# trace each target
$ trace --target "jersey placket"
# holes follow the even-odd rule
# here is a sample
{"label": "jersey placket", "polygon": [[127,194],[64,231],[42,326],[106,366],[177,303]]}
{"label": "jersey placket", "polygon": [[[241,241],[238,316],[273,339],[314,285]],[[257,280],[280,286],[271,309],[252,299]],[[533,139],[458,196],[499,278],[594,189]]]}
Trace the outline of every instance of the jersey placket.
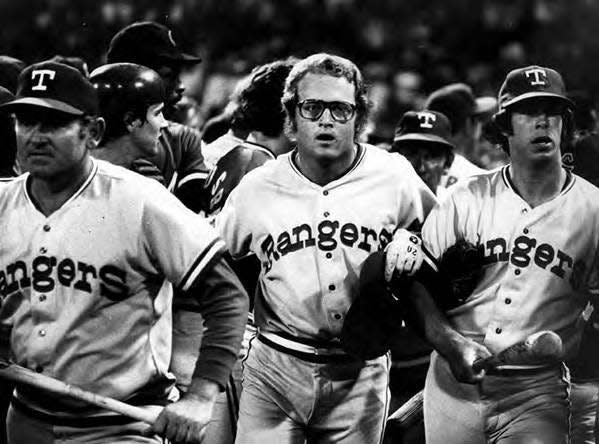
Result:
{"label": "jersey placket", "polygon": [[55,332],[53,330],[52,325],[56,318],[56,283],[54,279],[59,274],[55,273],[57,258],[52,254],[57,250],[56,245],[59,240],[57,234],[53,229],[54,214],[44,220],[42,224],[38,226],[32,239],[32,255],[36,255],[33,261],[31,294],[30,299],[32,322],[35,326],[31,334],[29,347],[32,361],[30,365],[39,372],[43,371],[43,366],[50,361],[52,356]]}
{"label": "jersey placket", "polygon": [[[320,277],[322,300],[322,305],[325,310],[328,324],[334,333],[340,332],[343,322],[345,312],[344,308],[347,304],[345,295],[347,291],[344,284],[344,280],[345,268],[343,262],[343,257],[341,249],[341,245],[337,244],[336,247],[328,250],[317,248],[317,258]],[[326,187],[321,190],[318,202],[318,210],[316,214],[314,226],[318,226],[319,222],[325,220],[332,221],[337,220],[334,213],[334,204],[333,202],[335,189]]]}
{"label": "jersey placket", "polygon": [[529,279],[526,275],[529,270],[526,264],[512,260],[512,253],[521,236],[525,236],[530,233],[534,218],[533,211],[529,204],[518,196],[514,204],[514,211],[508,218],[517,221],[507,243],[508,260],[506,266],[506,273],[498,289],[493,308],[491,318],[486,331],[485,342],[490,345],[502,349],[511,343],[510,337],[517,331],[522,316],[527,316],[522,310],[523,298],[527,298],[525,282]]}

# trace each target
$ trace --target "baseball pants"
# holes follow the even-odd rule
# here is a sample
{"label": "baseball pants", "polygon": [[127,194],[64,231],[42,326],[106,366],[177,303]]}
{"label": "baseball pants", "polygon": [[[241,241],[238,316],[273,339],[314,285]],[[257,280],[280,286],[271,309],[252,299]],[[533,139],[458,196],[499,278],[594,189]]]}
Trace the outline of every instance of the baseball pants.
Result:
{"label": "baseball pants", "polygon": [[57,426],[26,415],[12,406],[8,410],[7,425],[8,444],[104,444],[108,443],[115,444],[160,444],[167,442],[157,436],[144,436],[144,433],[150,426],[142,422],[136,421],[120,425],[108,425],[84,427]]}
{"label": "baseball pants", "polygon": [[569,429],[569,374],[565,365],[534,371],[512,371],[499,374],[487,374],[481,383],[475,385],[459,383],[454,377],[447,361],[433,351],[424,391],[424,415],[426,440],[427,444],[495,443],[500,444],[567,444]]}
{"label": "baseball pants", "polygon": [[345,444],[381,443],[388,409],[389,393],[388,389],[390,360],[387,355],[370,361],[353,361],[346,363],[313,363],[274,349],[254,338],[243,367],[243,389],[241,397],[237,436],[235,442],[239,444],[264,444],[268,443],[287,444],[326,444],[330,443]]}
{"label": "baseball pants", "polygon": [[571,382],[571,429],[570,434],[571,440],[571,444],[595,444],[596,441],[595,430],[597,426],[597,410],[599,399],[599,381],[587,381],[583,382]]}

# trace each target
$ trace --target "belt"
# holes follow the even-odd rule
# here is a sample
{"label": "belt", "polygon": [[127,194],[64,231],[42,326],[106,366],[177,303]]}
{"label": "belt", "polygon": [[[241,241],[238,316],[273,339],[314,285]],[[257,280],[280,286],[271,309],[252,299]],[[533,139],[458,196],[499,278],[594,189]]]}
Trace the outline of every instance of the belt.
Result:
{"label": "belt", "polygon": [[359,360],[344,352],[340,347],[329,347],[325,348],[312,346],[298,341],[285,338],[271,332],[260,332],[257,337],[259,341],[276,350],[309,362],[325,364],[328,363],[343,363],[356,362]]}

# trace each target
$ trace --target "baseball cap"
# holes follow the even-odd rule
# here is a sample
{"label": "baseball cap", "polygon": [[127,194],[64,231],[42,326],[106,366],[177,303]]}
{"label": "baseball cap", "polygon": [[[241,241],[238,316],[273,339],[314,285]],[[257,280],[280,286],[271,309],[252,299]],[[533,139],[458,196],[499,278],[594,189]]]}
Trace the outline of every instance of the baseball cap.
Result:
{"label": "baseball cap", "polygon": [[563,102],[566,106],[573,107],[574,105],[572,101],[566,97],[565,85],[561,75],[556,71],[550,68],[533,65],[516,69],[509,72],[499,91],[498,100],[500,112],[509,106],[527,99],[542,97],[553,98]]}
{"label": "baseball cap", "polygon": [[488,96],[476,98],[474,94],[472,88],[468,85],[464,83],[453,83],[442,87],[431,93],[424,104],[424,108],[440,112],[449,118],[452,124],[454,130],[462,127],[465,120],[470,117],[484,114],[493,111],[496,104],[496,100]]}
{"label": "baseball cap", "polygon": [[21,106],[33,106],[52,109],[74,115],[81,115],[85,114],[94,115],[98,114],[98,101],[95,89],[91,83],[81,72],[74,68],[60,63],[47,61],[34,64],[29,66],[20,74],[16,99],[0,106],[7,109],[12,110]]}
{"label": "baseball cap", "polygon": [[10,56],[4,55],[0,55],[0,86],[5,87],[14,94],[17,90],[19,75],[26,66],[25,62]]}
{"label": "baseball cap", "polygon": [[451,137],[451,125],[449,119],[443,114],[439,112],[428,110],[420,111],[409,111],[404,114],[397,125],[393,142],[412,141],[418,141],[433,142],[453,149],[454,145],[447,140]]}
{"label": "baseball cap", "polygon": [[118,32],[111,40],[107,54],[107,63],[124,62],[130,62],[137,63],[151,67],[157,63],[166,61],[171,63],[190,64],[195,64],[200,62],[201,58],[183,52],[179,49],[172,36],[172,32],[166,26],[150,21],[144,22],[137,22],[127,26]]}

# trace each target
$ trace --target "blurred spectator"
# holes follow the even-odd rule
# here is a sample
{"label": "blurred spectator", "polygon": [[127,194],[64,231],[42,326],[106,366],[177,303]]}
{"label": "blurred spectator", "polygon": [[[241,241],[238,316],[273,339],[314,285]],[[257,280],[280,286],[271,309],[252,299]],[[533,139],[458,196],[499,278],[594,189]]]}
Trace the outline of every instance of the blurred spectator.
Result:
{"label": "blurred spectator", "polygon": [[573,172],[591,182],[596,186],[599,186],[599,135],[597,129],[597,111],[593,100],[588,94],[578,93],[571,94],[571,98],[574,102],[576,106],[574,114],[574,126],[572,147],[573,160],[574,165]]}
{"label": "blurred spectator", "polygon": [[505,138],[493,121],[493,115],[498,109],[496,97],[487,96],[476,99],[481,102],[485,111],[478,114],[478,119],[481,124],[481,131],[475,146],[475,158],[478,159],[480,166],[487,170],[491,170],[509,163],[509,157],[506,151],[501,148],[501,144],[504,143]]}
{"label": "blurred spectator", "polygon": [[47,61],[65,64],[70,66],[76,69],[80,72],[88,79],[90,75],[87,62],[83,58],[75,56],[70,56],[56,55]]}
{"label": "blurred spectator", "polygon": [[[7,178],[16,176],[19,172],[16,163],[16,138],[14,128],[14,122],[11,114],[6,113],[0,107],[0,178]],[[6,103],[16,98],[11,91],[4,87],[0,86],[0,104]]]}
{"label": "blurred spectator", "polygon": [[16,94],[19,74],[26,66],[25,62],[10,56],[4,55],[0,55],[0,86],[4,87],[13,94]]}
{"label": "blurred spectator", "polygon": [[481,123],[479,116],[492,110],[493,104],[486,98],[475,98],[471,88],[463,83],[454,83],[445,86],[431,93],[424,104],[426,109],[437,111],[447,116],[451,123],[452,132],[450,140],[454,147],[454,159],[447,173],[441,181],[441,185],[445,187],[451,186],[459,180],[486,171],[476,165],[481,161],[475,158],[475,151],[481,132]]}
{"label": "blurred spectator", "polygon": [[186,126],[199,130],[203,125],[203,119],[201,115],[198,102],[193,98],[184,94],[180,101],[175,106],[172,116],[172,120]]}

